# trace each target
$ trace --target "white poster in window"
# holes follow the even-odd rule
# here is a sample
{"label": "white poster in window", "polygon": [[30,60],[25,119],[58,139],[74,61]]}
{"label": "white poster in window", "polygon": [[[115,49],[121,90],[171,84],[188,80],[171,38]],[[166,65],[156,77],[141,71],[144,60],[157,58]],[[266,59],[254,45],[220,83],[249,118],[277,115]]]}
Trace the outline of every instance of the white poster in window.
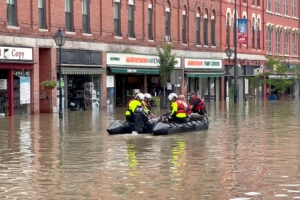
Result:
{"label": "white poster in window", "polygon": [[172,90],[172,84],[170,83],[165,84],[167,85],[167,90]]}
{"label": "white poster in window", "polygon": [[7,90],[7,79],[0,79],[0,90]]}
{"label": "white poster in window", "polygon": [[20,77],[20,104],[30,104],[30,77]]}
{"label": "white poster in window", "polygon": [[114,76],[107,76],[107,87],[114,87]]}
{"label": "white poster in window", "polygon": [[245,79],[245,94],[248,94],[249,92],[249,80],[247,79]]}

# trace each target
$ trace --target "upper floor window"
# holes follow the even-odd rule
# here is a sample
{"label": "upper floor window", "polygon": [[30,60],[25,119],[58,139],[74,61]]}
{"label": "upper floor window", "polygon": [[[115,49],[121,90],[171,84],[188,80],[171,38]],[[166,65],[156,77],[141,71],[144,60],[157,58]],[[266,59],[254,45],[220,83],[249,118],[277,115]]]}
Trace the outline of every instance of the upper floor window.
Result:
{"label": "upper floor window", "polygon": [[290,41],[289,43],[290,39],[290,35],[289,32],[285,32],[284,35],[284,55],[289,55],[289,45]]}
{"label": "upper floor window", "polygon": [[243,0],[243,3],[247,3],[247,0]]}
{"label": "upper floor window", "polygon": [[211,46],[216,46],[215,37],[215,27],[216,21],[214,11],[213,14],[211,17]]}
{"label": "upper floor window", "polygon": [[257,6],[260,7],[261,5],[260,4],[260,0],[257,0]]}
{"label": "upper floor window", "polygon": [[187,44],[187,27],[186,23],[187,25],[186,11],[184,10],[182,14],[182,40],[183,44]]}
{"label": "upper floor window", "polygon": [[148,40],[153,40],[153,18],[152,20],[153,16],[153,13],[152,4],[149,4],[148,7]]}
{"label": "upper floor window", "polygon": [[297,46],[298,42],[298,34],[297,33],[293,33],[292,36],[292,54],[293,56],[297,56],[298,54],[298,48],[297,50],[298,44]]}
{"label": "upper floor window", "polygon": [[266,10],[271,11],[272,11],[272,0],[266,0]]}
{"label": "upper floor window", "polygon": [[38,0],[38,10],[39,14],[38,12],[39,16],[39,27],[40,29],[44,29],[48,28],[46,26],[46,0]]}
{"label": "upper floor window", "polygon": [[167,7],[165,13],[165,36],[169,36],[170,38],[170,9],[171,8]]}
{"label": "upper floor window", "polygon": [[251,36],[251,46],[253,50],[255,47],[255,20],[253,17],[252,21]]}
{"label": "upper floor window", "polygon": [[83,33],[90,33],[90,0],[82,0],[82,25]]}
{"label": "upper floor window", "polygon": [[284,0],[284,13],[285,15],[289,15],[289,0]]}
{"label": "upper floor window", "polygon": [[281,44],[280,46],[281,42],[281,33],[278,29],[276,32],[276,54],[281,54]]}
{"label": "upper floor window", "polygon": [[66,20],[65,18],[66,22],[66,31],[74,32],[72,31],[74,31],[73,22],[73,0],[65,0],[65,14]]}
{"label": "upper floor window", "polygon": [[257,44],[257,49],[260,50],[260,21],[259,18],[256,26],[257,30],[257,38],[256,36]]}
{"label": "upper floor window", "polygon": [[121,36],[121,30],[120,26],[121,28],[120,19],[120,3],[119,1],[115,1],[114,4],[114,35],[117,36]]}
{"label": "upper floor window", "polygon": [[255,0],[251,0],[251,5],[255,5]]}
{"label": "upper floor window", "polygon": [[271,54],[272,52],[272,32],[273,34],[272,30],[271,30],[267,28],[266,33],[266,53]]}
{"label": "upper floor window", "polygon": [[299,0],[292,0],[292,15],[293,17],[297,17],[297,1]]}
{"label": "upper floor window", "polygon": [[226,28],[226,43],[227,47],[230,47],[230,22],[229,24],[230,20],[230,15],[231,14],[227,13]]}
{"label": "upper floor window", "polygon": [[201,22],[200,17],[200,12],[199,12],[197,13],[196,14],[196,45],[201,45],[200,32],[200,20]]}
{"label": "upper floor window", "polygon": [[281,7],[281,2],[280,1],[282,0],[275,0],[275,11],[276,13],[280,13]]}
{"label": "upper floor window", "polygon": [[7,22],[9,26],[17,26],[17,8],[16,10],[17,4],[17,0],[6,0],[7,4]]}
{"label": "upper floor window", "polygon": [[204,15],[203,26],[203,41],[204,45],[206,45],[207,47],[208,43],[208,15],[206,14]]}
{"label": "upper floor window", "polygon": [[134,29],[134,4],[133,0],[129,0],[128,11],[128,37],[131,38],[135,38]]}

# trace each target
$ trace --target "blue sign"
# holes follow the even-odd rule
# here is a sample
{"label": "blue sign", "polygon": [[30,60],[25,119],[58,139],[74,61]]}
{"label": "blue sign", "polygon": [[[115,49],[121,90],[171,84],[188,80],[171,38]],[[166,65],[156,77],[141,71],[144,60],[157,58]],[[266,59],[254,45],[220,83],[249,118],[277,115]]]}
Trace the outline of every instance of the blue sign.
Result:
{"label": "blue sign", "polygon": [[237,42],[240,43],[247,43],[248,30],[247,23],[247,19],[238,19],[238,35]]}

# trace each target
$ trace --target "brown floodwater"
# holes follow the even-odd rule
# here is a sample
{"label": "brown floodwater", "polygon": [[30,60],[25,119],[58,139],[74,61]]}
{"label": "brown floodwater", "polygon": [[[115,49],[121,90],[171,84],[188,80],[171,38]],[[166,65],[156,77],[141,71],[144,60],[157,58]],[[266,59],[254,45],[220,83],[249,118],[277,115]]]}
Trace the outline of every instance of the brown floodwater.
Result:
{"label": "brown floodwater", "polygon": [[[300,199],[300,128],[299,121],[300,117],[299,100],[269,101],[256,101],[252,100],[247,103],[240,103],[236,105],[229,103],[207,103],[208,116],[210,121],[209,130],[163,136],[141,135],[108,135],[106,128],[113,119],[124,119],[124,108],[111,109],[100,111],[74,111],[65,113],[64,118],[59,119],[57,114],[43,114],[30,116],[0,117],[0,199],[99,199],[103,200],[126,199],[168,199],[191,200],[210,199],[214,200],[279,199]],[[155,108],[154,113],[159,114],[160,110]]]}

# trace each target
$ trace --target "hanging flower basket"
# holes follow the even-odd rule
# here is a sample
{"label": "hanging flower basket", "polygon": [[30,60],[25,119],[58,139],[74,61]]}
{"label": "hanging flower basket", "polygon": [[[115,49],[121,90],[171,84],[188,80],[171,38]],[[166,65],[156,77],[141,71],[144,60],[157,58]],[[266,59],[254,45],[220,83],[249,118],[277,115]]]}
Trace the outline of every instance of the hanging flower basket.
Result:
{"label": "hanging flower basket", "polygon": [[51,90],[55,88],[56,86],[57,88],[57,82],[53,80],[46,80],[42,82],[41,85],[43,87],[46,89]]}

